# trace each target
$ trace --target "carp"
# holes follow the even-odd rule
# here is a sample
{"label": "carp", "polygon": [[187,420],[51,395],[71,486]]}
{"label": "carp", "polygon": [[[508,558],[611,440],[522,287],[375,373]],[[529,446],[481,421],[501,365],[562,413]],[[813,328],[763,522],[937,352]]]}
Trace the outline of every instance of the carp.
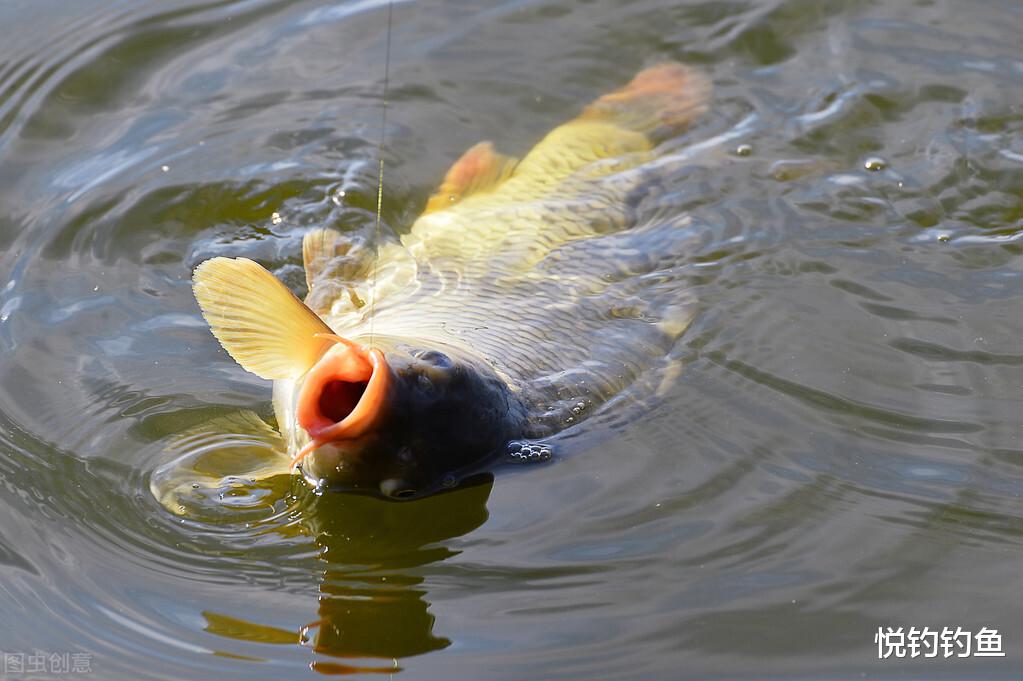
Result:
{"label": "carp", "polygon": [[192,285],[201,312],[224,349],[246,370],[273,382],[274,411],[287,464],[315,486],[371,492],[402,499],[426,495],[503,455],[539,459],[547,454],[542,441],[605,407],[654,368],[666,369],[669,355],[692,318],[692,305],[676,281],[657,286],[661,253],[675,253],[686,218],[651,225],[635,224],[634,205],[658,170],[664,140],[675,138],[706,108],[710,82],[694,70],[675,62],[644,69],[623,87],[591,102],[578,116],[554,129],[521,158],[502,155],[487,141],[472,147],[453,165],[408,232],[379,242],[329,229],[316,229],[304,235],[303,257],[308,293],[303,302],[261,265],[248,259],[216,257],[197,266]]}

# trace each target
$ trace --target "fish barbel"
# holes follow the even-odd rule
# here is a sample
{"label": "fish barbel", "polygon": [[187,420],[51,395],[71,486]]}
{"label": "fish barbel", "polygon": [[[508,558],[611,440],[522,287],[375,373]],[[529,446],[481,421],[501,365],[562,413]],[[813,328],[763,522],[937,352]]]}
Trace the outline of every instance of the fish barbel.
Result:
{"label": "fish barbel", "polygon": [[691,319],[692,307],[678,290],[650,289],[643,277],[657,270],[657,248],[670,249],[671,235],[635,242],[642,229],[632,214],[635,198],[655,170],[659,143],[679,133],[705,109],[710,87],[705,77],[678,63],[665,63],[643,70],[627,85],[590,103],[578,117],[554,129],[520,160],[500,154],[486,141],[471,148],[454,164],[408,233],[375,245],[360,237],[320,228],[304,235],[303,255],[308,291],[304,304],[264,268],[251,260],[217,257],[196,267],[193,293],[215,337],[243,368],[274,383],[274,409],[283,442],[309,483],[373,491],[399,498],[418,496],[508,450],[509,443],[535,441],[550,436],[605,404],[665,360]]}

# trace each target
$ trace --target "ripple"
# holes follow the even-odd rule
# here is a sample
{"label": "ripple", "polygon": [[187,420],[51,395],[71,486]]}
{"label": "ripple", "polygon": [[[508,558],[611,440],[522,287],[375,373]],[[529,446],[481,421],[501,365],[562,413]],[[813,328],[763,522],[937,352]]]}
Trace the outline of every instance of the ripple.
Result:
{"label": "ripple", "polygon": [[695,299],[697,314],[663,371],[642,380],[657,399],[616,401],[554,440],[555,457],[543,466],[508,467],[445,494],[405,505],[352,495],[316,495],[286,474],[272,432],[239,413],[269,417],[267,385],[238,370],[205,329],[188,287],[191,268],[216,254],[257,258],[301,291],[300,240],[310,227],[364,230],[374,222],[385,3],[374,0],[332,6],[248,0],[63,6],[25,3],[0,49],[0,285],[0,502],[5,518],[0,544],[6,649],[88,650],[102,679],[245,678],[405,672],[411,679],[482,675],[489,678],[670,677],[684,664],[692,676],[743,674],[753,659],[765,675],[818,678],[862,666],[863,632],[883,622],[908,625],[980,611],[994,624],[1020,620],[1020,605],[1004,594],[1018,571],[1023,463],[1019,442],[1020,196],[1018,13],[995,3],[963,9],[940,3],[905,9],[866,3],[590,3],[586,6],[505,2],[483,10],[395,3],[384,226],[406,229],[453,158],[483,138],[517,155],[592,98],[644,65],[671,58],[698,64],[715,81],[717,100],[703,123],[663,146],[630,204],[636,230],[608,238],[597,266],[567,248],[550,270],[624,281],[637,275],[658,298],[615,301],[608,318],[633,319]]}

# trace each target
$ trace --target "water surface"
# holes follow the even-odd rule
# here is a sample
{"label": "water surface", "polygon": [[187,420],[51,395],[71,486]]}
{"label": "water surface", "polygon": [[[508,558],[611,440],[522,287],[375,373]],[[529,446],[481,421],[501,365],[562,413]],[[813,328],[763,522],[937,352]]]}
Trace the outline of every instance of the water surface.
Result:
{"label": "water surface", "polygon": [[[4,4],[0,50],[0,620],[0,651],[88,652],[95,679],[269,679],[392,673],[402,679],[1019,678],[1023,645],[1023,285],[1023,10],[1014,2],[526,2],[395,2],[384,222],[406,230],[451,161],[482,138],[514,154],[643,67],[669,58],[699,66],[716,84],[712,112],[676,143],[687,154],[655,206],[667,218],[690,214],[699,237],[686,257],[700,311],[677,358],[684,370],[663,405],[621,426],[578,428],[548,465],[506,468],[455,492],[409,505],[280,489],[231,494],[200,516],[173,515],[149,494],[149,477],[182,431],[245,408],[269,415],[269,385],[239,369],[216,343],[198,314],[188,285],[192,267],[213,255],[254,257],[301,291],[300,236],[313,225],[358,230],[373,221],[387,7],[383,2],[45,2]],[[1003,634],[1004,658],[878,660],[873,636],[878,626],[994,628]]]}

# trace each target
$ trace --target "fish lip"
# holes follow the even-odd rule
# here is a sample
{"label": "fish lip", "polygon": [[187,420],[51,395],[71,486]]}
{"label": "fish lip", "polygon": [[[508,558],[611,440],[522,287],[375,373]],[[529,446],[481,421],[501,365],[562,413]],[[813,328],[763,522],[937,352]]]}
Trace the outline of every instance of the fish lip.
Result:
{"label": "fish lip", "polygon": [[[375,426],[382,417],[393,380],[392,371],[380,349],[376,348],[369,349],[352,342],[346,342],[341,350],[324,355],[308,374],[298,397],[297,410],[298,421],[317,445],[340,440],[349,440],[362,436]],[[322,413],[319,406],[319,400],[325,385],[337,380],[354,383],[367,383],[364,391],[351,411],[341,420],[336,422]]]}

